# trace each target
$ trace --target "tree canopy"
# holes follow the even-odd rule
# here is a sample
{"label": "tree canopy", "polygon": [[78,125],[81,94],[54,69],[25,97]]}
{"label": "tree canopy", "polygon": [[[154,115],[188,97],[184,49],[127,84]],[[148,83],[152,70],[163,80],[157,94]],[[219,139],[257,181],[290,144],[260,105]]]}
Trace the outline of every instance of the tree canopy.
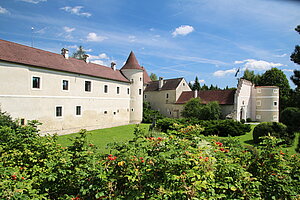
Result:
{"label": "tree canopy", "polygon": [[152,73],[150,75],[150,79],[153,81],[157,81],[158,79],[156,74]]}
{"label": "tree canopy", "polygon": [[255,74],[254,71],[251,71],[247,69],[244,71],[244,74],[242,78],[243,79],[249,80],[250,81],[256,85],[258,84],[260,77],[260,75],[259,74]]}
{"label": "tree canopy", "polygon": [[83,50],[83,46],[79,46],[76,52],[73,53],[72,57],[80,60],[84,60],[85,58],[86,53],[84,49]]}
{"label": "tree canopy", "polygon": [[199,91],[201,87],[200,86],[199,80],[197,76],[195,77],[195,81],[192,88],[193,91],[197,91],[195,90]]}
{"label": "tree canopy", "polygon": [[[290,57],[293,62],[300,65],[300,46],[298,45],[296,45],[294,51],[291,55]],[[299,25],[295,28],[295,32],[296,30],[300,35],[300,25]]]}

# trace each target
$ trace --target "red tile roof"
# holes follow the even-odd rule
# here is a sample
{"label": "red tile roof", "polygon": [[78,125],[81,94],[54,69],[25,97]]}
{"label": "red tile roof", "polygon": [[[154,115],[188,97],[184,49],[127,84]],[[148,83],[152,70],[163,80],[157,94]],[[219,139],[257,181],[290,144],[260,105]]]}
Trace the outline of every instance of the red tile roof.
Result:
{"label": "red tile roof", "polygon": [[[173,79],[167,79],[162,81],[164,81],[163,84],[162,88],[159,90],[175,90],[178,86],[180,82],[181,82],[183,78],[177,78]],[[148,84],[147,85],[144,91],[145,92],[154,91],[158,91],[159,89],[159,81],[153,81]]]}
{"label": "red tile roof", "polygon": [[121,70],[126,69],[138,69],[142,70],[142,68],[139,64],[133,52],[131,51],[129,56],[125,64],[121,69]]}
{"label": "red tile roof", "polygon": [[[200,97],[202,103],[205,104],[206,104],[212,101],[219,101],[217,102],[221,105],[233,105],[234,103],[234,95],[236,91],[237,90],[209,90],[205,91],[198,91],[198,97]],[[192,98],[194,98],[194,91],[184,91],[178,99],[176,103],[177,104],[184,104]]]}
{"label": "red tile roof", "polygon": [[3,61],[21,64],[42,68],[48,69],[68,72],[102,78],[107,79],[115,80],[125,82],[130,82],[126,77],[125,78],[119,70],[115,71],[109,67],[104,66],[92,63],[87,63],[84,61],[73,58],[66,59],[63,55],[57,54],[39,49],[34,48],[11,42],[3,40],[0,40],[0,60]]}
{"label": "red tile roof", "polygon": [[142,66],[143,72],[143,78],[144,84],[150,83],[152,81],[147,72],[145,68],[143,67]]}

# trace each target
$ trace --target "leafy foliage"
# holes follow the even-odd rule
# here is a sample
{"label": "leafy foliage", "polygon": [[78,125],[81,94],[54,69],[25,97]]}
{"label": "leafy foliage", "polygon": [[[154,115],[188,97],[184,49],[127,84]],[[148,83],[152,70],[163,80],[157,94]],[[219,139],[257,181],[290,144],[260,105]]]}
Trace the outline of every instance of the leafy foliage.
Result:
{"label": "leafy foliage", "polygon": [[84,60],[85,58],[86,53],[83,47],[84,46],[79,46],[76,52],[73,53],[72,57],[80,60]]}
{"label": "leafy foliage", "polygon": [[259,143],[261,142],[261,137],[270,135],[282,139],[283,143],[285,143],[289,145],[291,145],[295,137],[295,136],[294,132],[290,132],[287,130],[287,126],[281,123],[273,122],[263,122],[256,126],[253,131],[253,141],[258,144]]}
{"label": "leafy foliage", "polygon": [[150,75],[150,79],[153,81],[157,81],[158,79],[156,74],[152,73]]}
{"label": "leafy foliage", "polygon": [[152,123],[154,119],[155,120],[158,120],[163,118],[162,114],[159,113],[161,112],[151,109],[150,103],[145,101],[143,103],[143,122],[146,123]]}
{"label": "leafy foliage", "polygon": [[182,116],[188,118],[196,118],[200,120],[215,120],[220,118],[221,113],[221,109],[218,103],[216,102],[210,102],[206,105],[201,104],[201,102],[200,98],[192,98],[185,104],[182,112]]}
{"label": "leafy foliage", "polygon": [[244,72],[242,79],[245,79],[250,81],[256,85],[258,85],[259,81],[260,81],[260,77],[262,77],[258,74],[255,74],[254,71],[249,71],[251,70],[246,69]]}
{"label": "leafy foliage", "polygon": [[300,109],[298,108],[293,107],[289,107],[285,109],[281,112],[281,122],[285,124],[291,132],[296,132],[300,131]]}

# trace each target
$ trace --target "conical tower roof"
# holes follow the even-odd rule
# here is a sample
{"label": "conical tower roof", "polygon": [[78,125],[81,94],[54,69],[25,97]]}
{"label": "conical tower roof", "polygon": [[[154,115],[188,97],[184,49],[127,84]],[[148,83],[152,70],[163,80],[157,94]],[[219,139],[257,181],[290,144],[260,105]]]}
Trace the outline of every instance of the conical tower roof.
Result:
{"label": "conical tower roof", "polygon": [[133,52],[131,51],[129,56],[125,64],[121,69],[121,70],[126,69],[136,69],[143,70],[143,69],[139,64]]}

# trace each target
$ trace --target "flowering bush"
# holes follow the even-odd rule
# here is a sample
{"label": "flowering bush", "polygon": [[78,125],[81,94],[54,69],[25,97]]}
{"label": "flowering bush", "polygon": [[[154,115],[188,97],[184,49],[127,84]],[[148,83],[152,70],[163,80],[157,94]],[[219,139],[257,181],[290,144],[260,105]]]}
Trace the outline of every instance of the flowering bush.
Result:
{"label": "flowering bush", "polygon": [[235,138],[207,137],[197,133],[204,130],[199,126],[191,126],[183,127],[166,135],[155,135],[149,136],[137,127],[135,131],[135,137],[129,142],[112,144],[110,154],[100,154],[94,145],[86,141],[86,132],[82,131],[74,140],[72,146],[64,147],[56,143],[56,136],[39,137],[33,127],[25,127],[19,132],[7,127],[0,127],[0,132],[10,138],[16,139],[19,143],[12,140],[6,140],[0,147],[0,199],[7,199],[156,199],[288,199],[299,198],[300,190],[300,161],[298,155],[291,156],[281,151],[277,144],[278,140],[272,137],[265,138],[264,143],[259,149],[243,147]]}

